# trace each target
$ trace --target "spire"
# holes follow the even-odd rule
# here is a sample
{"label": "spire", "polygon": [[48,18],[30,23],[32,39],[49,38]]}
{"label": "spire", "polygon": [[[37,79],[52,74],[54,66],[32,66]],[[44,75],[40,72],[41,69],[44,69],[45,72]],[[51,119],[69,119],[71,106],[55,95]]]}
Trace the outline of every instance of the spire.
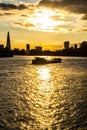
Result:
{"label": "spire", "polygon": [[7,39],[6,48],[9,50],[11,50],[10,37],[9,31],[7,34]]}

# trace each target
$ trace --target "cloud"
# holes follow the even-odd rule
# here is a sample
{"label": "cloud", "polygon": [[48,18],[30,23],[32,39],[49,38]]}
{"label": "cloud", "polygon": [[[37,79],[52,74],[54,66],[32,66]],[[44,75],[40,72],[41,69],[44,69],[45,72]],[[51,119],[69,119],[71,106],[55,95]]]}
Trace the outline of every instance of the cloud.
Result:
{"label": "cloud", "polygon": [[14,13],[10,13],[6,12],[4,13],[0,13],[0,16],[9,16],[14,15]]}
{"label": "cloud", "polygon": [[0,9],[5,10],[20,10],[27,9],[27,5],[26,7],[24,4],[17,5],[11,4],[0,3]]}
{"label": "cloud", "polygon": [[[44,7],[54,9],[52,8],[57,9],[65,10],[71,13],[83,14],[86,15],[87,13],[87,0],[1,0],[0,7],[0,8],[8,10],[9,9],[20,9],[18,10],[22,9],[26,9],[28,5],[29,6],[35,4],[38,4],[38,6],[36,5],[37,9],[39,7]],[[20,6],[17,6],[17,2],[18,4]]]}
{"label": "cloud", "polygon": [[33,24],[28,22],[29,23],[25,22],[27,23],[21,22],[13,22],[12,24],[14,25],[12,26],[19,27],[27,29],[32,30],[33,27],[34,29],[34,25]]}
{"label": "cloud", "polygon": [[1,3],[12,4],[17,4],[24,3],[33,4],[37,4],[41,1],[39,0],[0,0]]}
{"label": "cloud", "polygon": [[[30,3],[31,5],[35,4],[38,4],[37,8],[40,7],[52,8],[57,9],[65,10],[71,13],[83,14],[86,15],[87,13],[87,0],[1,0],[0,7],[0,8],[5,9],[24,9],[27,7],[25,6],[27,3],[28,7]],[[18,4],[19,6],[16,5]]]}
{"label": "cloud", "polygon": [[28,17],[28,15],[24,14],[22,14],[21,17]]}
{"label": "cloud", "polygon": [[83,29],[80,31],[87,32],[87,29]]}
{"label": "cloud", "polygon": [[2,12],[1,14],[0,12],[0,16],[3,16]]}
{"label": "cloud", "polygon": [[87,12],[87,0],[42,0],[39,5],[40,6],[48,7],[49,8],[53,8],[66,10],[73,13],[86,14]]}
{"label": "cloud", "polygon": [[13,9],[17,9],[19,8],[15,5],[11,4],[0,3],[0,9],[6,10]]}
{"label": "cloud", "polygon": [[[83,26],[87,23],[83,24],[85,23],[83,22],[87,20],[87,9],[86,4],[87,6],[87,1],[85,0],[20,0],[13,0],[12,1],[14,3],[12,4],[0,3],[0,17],[6,17],[7,21],[9,18],[9,24],[10,24],[15,27],[25,28],[29,30],[44,31],[45,31],[52,32],[50,31],[56,32],[60,32],[75,31],[79,28]],[[15,2],[13,1],[19,2],[19,4],[15,4]],[[6,0],[3,0],[3,2],[6,1]],[[84,30],[86,30],[85,27]],[[9,0],[8,1],[10,1],[12,0]],[[37,5],[32,5],[35,4]],[[46,23],[48,22],[49,24]]]}
{"label": "cloud", "polygon": [[87,14],[85,14],[82,18],[82,20],[87,20]]}

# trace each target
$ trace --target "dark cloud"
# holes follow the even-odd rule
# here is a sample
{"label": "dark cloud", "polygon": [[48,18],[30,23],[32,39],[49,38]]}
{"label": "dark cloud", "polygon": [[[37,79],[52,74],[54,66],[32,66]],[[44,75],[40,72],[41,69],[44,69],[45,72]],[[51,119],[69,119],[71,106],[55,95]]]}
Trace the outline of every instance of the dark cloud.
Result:
{"label": "dark cloud", "polygon": [[16,5],[10,4],[0,3],[0,9],[7,10],[13,9],[17,9],[17,6]]}
{"label": "dark cloud", "polygon": [[2,17],[7,16],[12,16],[16,14],[12,13],[8,13],[4,12],[6,13],[0,13],[1,18]]}
{"label": "dark cloud", "polygon": [[19,10],[22,10],[27,8],[28,7],[23,4],[20,4],[18,7]]}
{"label": "dark cloud", "polygon": [[24,14],[22,15],[20,16],[22,17],[28,17],[28,15]]}
{"label": "dark cloud", "polygon": [[[86,14],[87,14],[87,0],[41,0],[38,5],[39,6],[35,5],[38,7],[40,6],[43,7],[52,8],[66,10],[73,13]],[[0,8],[4,10],[13,10],[11,9],[21,10],[26,9],[30,7],[30,4],[29,6],[27,2],[27,6],[24,4],[14,5],[16,4],[10,4],[0,3]]]}
{"label": "dark cloud", "polygon": [[87,20],[87,14],[83,16],[82,19],[83,20]]}
{"label": "dark cloud", "polygon": [[44,6],[49,8],[53,8],[60,9],[60,8],[66,10],[70,12],[76,13],[85,14],[87,13],[87,0],[42,0],[39,5],[40,6]]}
{"label": "dark cloud", "polygon": [[27,9],[27,5],[26,7],[24,4],[17,5],[11,4],[0,3],[0,9],[5,10],[20,10]]}
{"label": "dark cloud", "polygon": [[87,32],[87,29],[83,29],[80,31]]}
{"label": "dark cloud", "polygon": [[35,26],[31,23],[25,23],[16,22],[12,23],[15,25],[19,25],[19,26],[27,28],[27,27],[30,28],[28,27],[33,27]]}
{"label": "dark cloud", "polygon": [[14,16],[15,14],[16,13],[12,12],[7,11],[9,12],[6,11],[2,11],[0,14],[1,17],[5,17],[8,16],[6,17],[10,16]]}
{"label": "dark cloud", "polygon": [[6,16],[7,14],[7,16],[12,15],[14,15],[14,13],[4,13],[2,14]]}

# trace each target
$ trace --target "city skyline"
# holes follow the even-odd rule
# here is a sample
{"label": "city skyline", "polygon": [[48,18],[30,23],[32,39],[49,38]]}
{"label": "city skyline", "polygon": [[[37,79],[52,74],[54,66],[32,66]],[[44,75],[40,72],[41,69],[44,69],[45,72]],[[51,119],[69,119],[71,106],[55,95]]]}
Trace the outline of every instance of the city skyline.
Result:
{"label": "city skyline", "polygon": [[47,55],[54,56],[52,55],[56,56],[60,55],[58,56],[87,56],[87,41],[82,41],[82,44],[81,42],[78,49],[78,45],[77,44],[73,44],[75,45],[73,46],[70,45],[70,41],[65,41],[64,44],[64,48],[61,50],[56,48],[55,52],[54,50],[50,50],[50,48],[46,49],[42,49],[44,48],[41,46],[35,46],[35,48],[31,48],[30,46],[31,45],[27,43],[26,46],[26,51],[23,47],[21,50],[17,47],[13,49],[11,49],[11,47],[10,34],[8,30],[7,35],[6,46],[5,46],[2,44],[0,44],[0,57],[13,57],[15,55]]}
{"label": "city skyline", "polygon": [[[38,48],[42,49],[43,47],[43,50],[46,50],[52,51],[49,46],[49,48],[47,48],[44,49],[44,47],[40,45],[36,45],[32,48],[31,46],[32,45],[28,43],[24,45],[26,46],[25,47],[20,49],[20,47],[19,49],[17,45],[14,49],[13,49],[11,49],[11,44],[10,37],[10,33],[8,30],[7,34],[6,45],[2,44],[0,44],[0,47],[6,49],[4,48],[7,48],[9,50],[13,50],[16,49],[21,50],[25,49],[23,50],[29,51],[27,50]],[[62,49],[68,49],[73,48],[73,49],[76,48],[80,48],[82,44],[84,44],[83,47],[85,45],[87,49],[87,41],[83,41],[80,43],[76,43],[72,45],[70,42],[71,41],[64,41]],[[53,48],[53,51],[54,51],[61,50],[61,49],[57,49],[57,48],[54,50]],[[52,45],[51,44],[51,46],[52,46]],[[2,46],[3,46],[4,47],[2,47]]]}
{"label": "city skyline", "polygon": [[79,43],[83,41],[87,41],[87,14],[86,16],[87,9],[86,7],[87,1],[83,0],[57,0],[39,0],[41,1],[35,0],[22,0],[21,2],[19,1],[4,0],[0,0],[0,44],[6,44],[6,37],[8,30],[10,33],[11,37],[12,49],[17,47],[21,49],[26,47],[25,46],[28,42],[31,46],[31,48],[32,48],[37,45],[39,45],[43,47],[45,50],[45,48],[54,49],[59,49],[63,48],[63,43],[68,40],[69,41],[73,44]]}

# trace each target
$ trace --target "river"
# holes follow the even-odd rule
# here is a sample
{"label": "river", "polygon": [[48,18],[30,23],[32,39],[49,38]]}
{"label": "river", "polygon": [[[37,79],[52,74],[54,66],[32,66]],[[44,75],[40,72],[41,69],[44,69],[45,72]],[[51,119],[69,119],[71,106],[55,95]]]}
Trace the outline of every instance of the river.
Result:
{"label": "river", "polygon": [[34,57],[30,56],[15,56],[11,58],[0,58],[0,130],[87,130],[87,57],[62,57],[62,63],[49,64],[45,65],[32,65],[31,62]]}

